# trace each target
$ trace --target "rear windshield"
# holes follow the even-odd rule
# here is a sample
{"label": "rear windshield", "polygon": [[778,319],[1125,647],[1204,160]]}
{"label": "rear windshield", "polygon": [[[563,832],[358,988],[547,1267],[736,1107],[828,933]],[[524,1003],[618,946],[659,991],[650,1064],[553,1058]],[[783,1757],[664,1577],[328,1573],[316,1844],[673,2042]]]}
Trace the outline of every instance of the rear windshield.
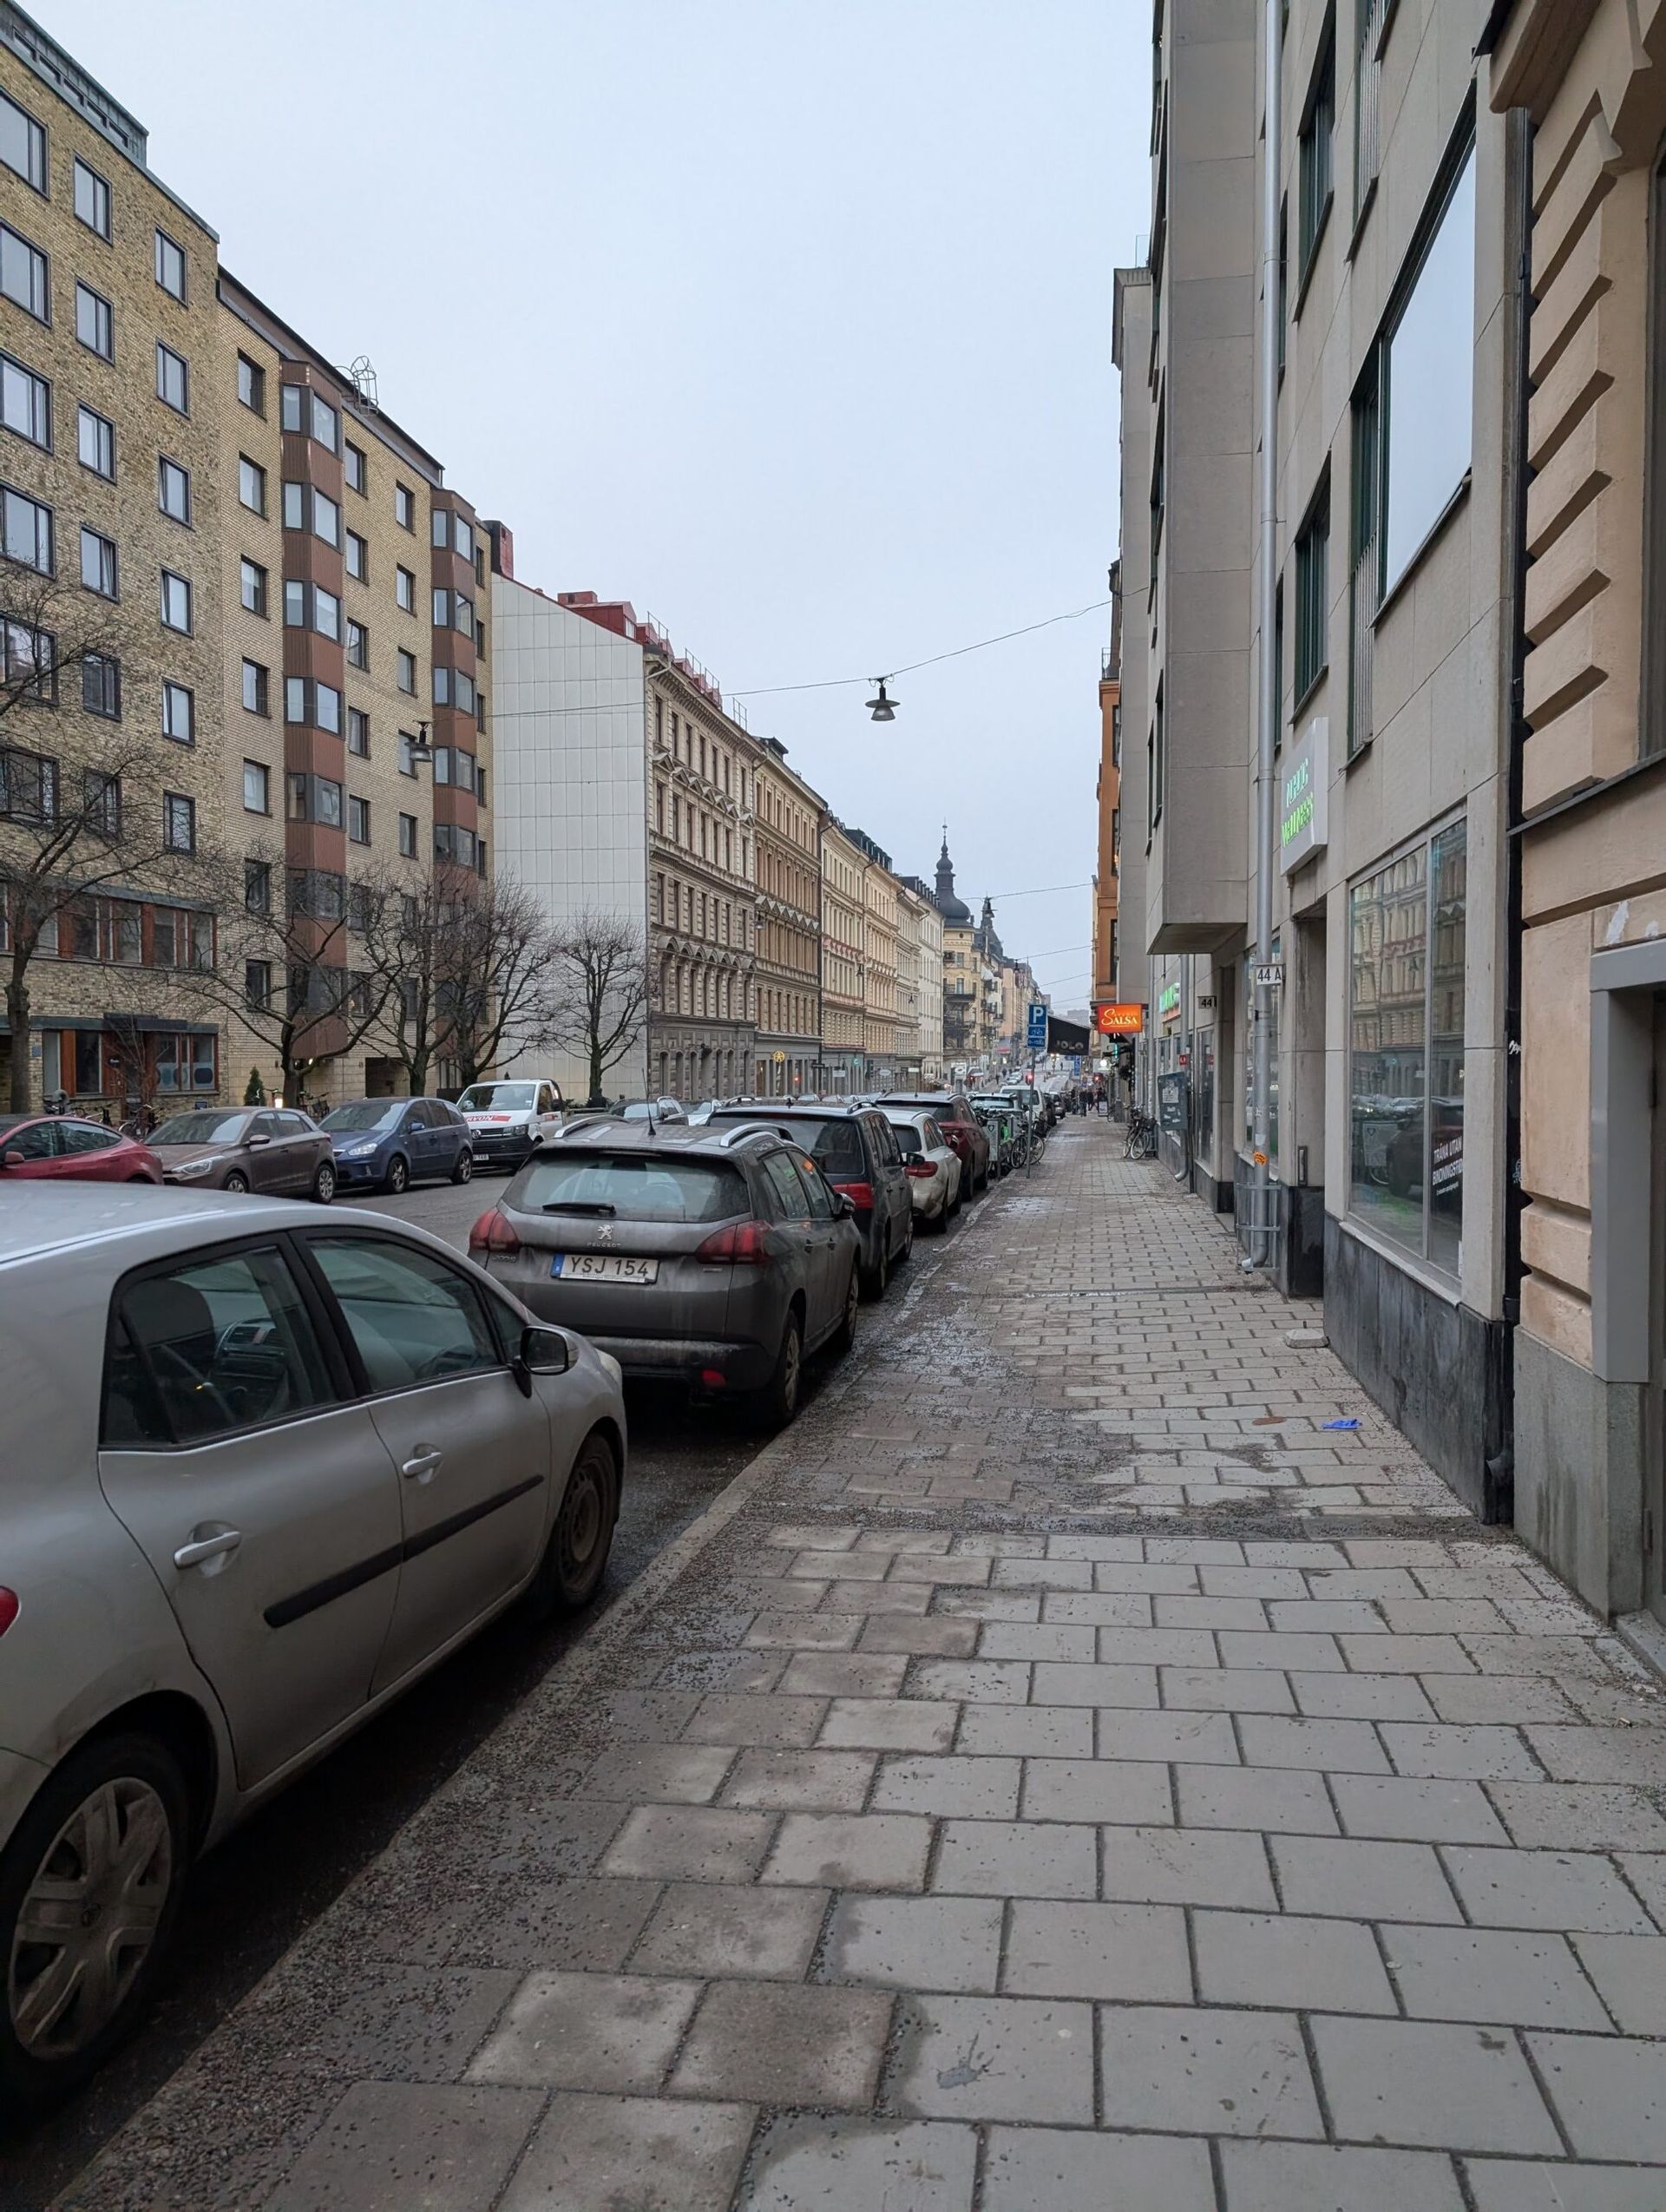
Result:
{"label": "rear windshield", "polygon": [[854,1120],[839,1119],[813,1126],[813,1135],[797,1117],[788,1126],[794,1138],[803,1139],[823,1173],[830,1180],[864,1178],[868,1172],[858,1126]]}
{"label": "rear windshield", "polygon": [[912,1125],[893,1120],[892,1126],[899,1148],[905,1159],[915,1159],[922,1155],[923,1147],[922,1132]]}
{"label": "rear windshield", "polygon": [[530,1082],[477,1083],[467,1089],[456,1102],[462,1113],[530,1109],[535,1106],[536,1085]]}
{"label": "rear windshield", "polygon": [[325,1116],[320,1126],[327,1131],[345,1132],[373,1129],[396,1120],[403,1110],[405,1101],[398,1100],[365,1100],[337,1107]]}
{"label": "rear windshield", "polygon": [[633,1154],[566,1153],[534,1160],[522,1172],[506,1196],[506,1202],[522,1213],[553,1206],[612,1207],[613,1217],[626,1220],[700,1223],[726,1220],[751,1211],[746,1188],[741,1175],[730,1166],[690,1160]]}
{"label": "rear windshield", "polygon": [[246,1113],[224,1114],[204,1111],[175,1116],[163,1122],[146,1141],[151,1145],[161,1146],[237,1142],[242,1138],[251,1119]]}

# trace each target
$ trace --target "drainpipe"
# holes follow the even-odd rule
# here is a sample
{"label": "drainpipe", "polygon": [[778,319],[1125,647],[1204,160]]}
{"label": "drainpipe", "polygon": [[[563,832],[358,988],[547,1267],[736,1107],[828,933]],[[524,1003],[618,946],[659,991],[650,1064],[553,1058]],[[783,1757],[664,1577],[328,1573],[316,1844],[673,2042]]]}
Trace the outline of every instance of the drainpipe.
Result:
{"label": "drainpipe", "polygon": [[[1265,68],[1260,384],[1262,425],[1259,561],[1260,633],[1256,787],[1256,962],[1263,972],[1272,959],[1276,817],[1275,758],[1279,707],[1278,672],[1272,652],[1273,615],[1277,587],[1277,519],[1278,281],[1282,0],[1265,0],[1263,39]],[[1251,1241],[1252,1264],[1267,1267],[1274,1257],[1269,1166],[1272,986],[1257,981],[1254,991],[1252,1022],[1252,1147],[1260,1234]]]}

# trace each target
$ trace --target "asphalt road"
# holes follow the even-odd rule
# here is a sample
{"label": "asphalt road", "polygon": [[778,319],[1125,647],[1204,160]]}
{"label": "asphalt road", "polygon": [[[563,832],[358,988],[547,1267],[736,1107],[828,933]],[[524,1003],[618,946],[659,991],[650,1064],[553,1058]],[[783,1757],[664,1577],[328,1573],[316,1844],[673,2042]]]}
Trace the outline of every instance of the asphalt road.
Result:
{"label": "asphalt road", "polygon": [[[195,1870],[174,1950],[171,1972],[154,2012],[135,2039],[62,2111],[23,2137],[0,2140],[0,2204],[8,2212],[49,2212],[58,2193],[129,2115],[166,2081],[200,2040],[522,1696],[563,1656],[605,1608],[749,1461],[758,1443],[735,1411],[692,1407],[679,1397],[632,1393],[628,1479],[602,1600],[581,1624],[534,1630],[516,1616],[500,1620],[241,1828]],[[467,1186],[428,1185],[401,1197],[342,1201],[415,1220],[463,1249],[469,1226],[503,1185],[500,1177]],[[809,1378],[811,1395],[822,1381],[819,1366]]]}

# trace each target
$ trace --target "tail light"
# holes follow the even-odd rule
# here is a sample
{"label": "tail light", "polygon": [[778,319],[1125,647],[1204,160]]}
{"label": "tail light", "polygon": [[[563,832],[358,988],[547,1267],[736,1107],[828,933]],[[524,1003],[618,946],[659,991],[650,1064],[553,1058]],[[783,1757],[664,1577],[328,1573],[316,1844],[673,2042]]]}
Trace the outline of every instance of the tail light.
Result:
{"label": "tail light", "polygon": [[20,1600],[14,1591],[0,1585],[0,1635],[3,1635],[17,1617],[20,1611]]}
{"label": "tail light", "polygon": [[693,1257],[697,1261],[713,1264],[763,1265],[770,1260],[766,1224],[756,1219],[731,1224],[712,1234],[696,1249]]}
{"label": "tail light", "polygon": [[907,1163],[906,1172],[909,1178],[918,1179],[931,1179],[937,1172],[935,1164],[927,1160]]}
{"label": "tail light", "polygon": [[494,1254],[509,1255],[520,1252],[521,1243],[512,1225],[501,1209],[494,1207],[481,1216],[470,1230],[468,1244],[469,1256],[480,1258]]}
{"label": "tail light", "polygon": [[837,1182],[834,1186],[841,1194],[849,1198],[858,1211],[871,1211],[874,1204],[874,1191],[871,1184],[865,1181],[854,1182]]}

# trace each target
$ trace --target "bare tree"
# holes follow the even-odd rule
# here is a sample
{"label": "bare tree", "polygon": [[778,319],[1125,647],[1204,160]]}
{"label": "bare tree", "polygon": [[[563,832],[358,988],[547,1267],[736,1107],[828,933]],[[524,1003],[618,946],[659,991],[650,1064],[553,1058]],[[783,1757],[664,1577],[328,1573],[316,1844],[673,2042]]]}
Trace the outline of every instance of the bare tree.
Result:
{"label": "bare tree", "polygon": [[588,1061],[589,1104],[604,1103],[603,1076],[634,1047],[642,1033],[648,1008],[646,953],[641,929],[624,917],[585,912],[556,930],[553,949],[556,990],[551,1040]]}
{"label": "bare tree", "polygon": [[111,956],[102,938],[117,924],[101,908],[100,893],[146,882],[159,899],[195,889],[195,817],[166,799],[155,749],[125,733],[120,724],[123,689],[135,690],[136,667],[121,660],[119,633],[103,614],[103,601],[41,577],[22,583],[18,569],[7,568],[5,614],[0,624],[0,956],[10,1037],[10,1106],[17,1113],[34,1104],[29,1048],[32,965],[40,954],[56,951],[62,929],[89,935],[93,957]]}
{"label": "bare tree", "polygon": [[450,1052],[464,923],[456,893],[447,880],[417,867],[382,871],[361,886],[364,961],[390,1054],[403,1064],[411,1096],[426,1095],[434,1064]]}
{"label": "bare tree", "polygon": [[451,1020],[448,1054],[456,1061],[459,1084],[464,1088],[495,1065],[554,1041],[558,943],[536,896],[511,878],[500,875],[460,902],[448,996]]}

